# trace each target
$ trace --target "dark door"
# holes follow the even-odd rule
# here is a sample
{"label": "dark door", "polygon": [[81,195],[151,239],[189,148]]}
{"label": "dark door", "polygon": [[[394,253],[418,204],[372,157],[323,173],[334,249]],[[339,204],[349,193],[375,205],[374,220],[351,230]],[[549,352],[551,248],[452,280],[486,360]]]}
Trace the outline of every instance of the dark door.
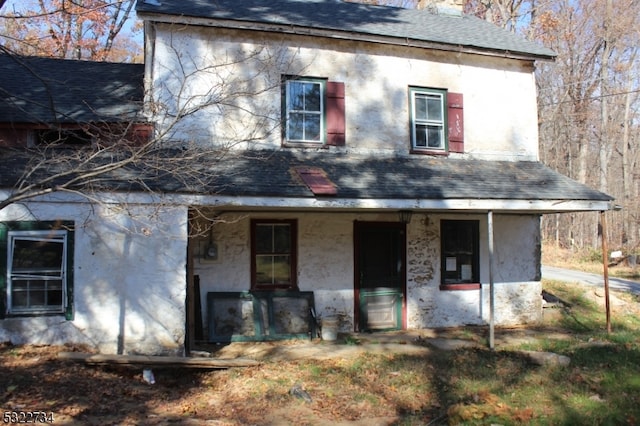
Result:
{"label": "dark door", "polygon": [[406,250],[405,225],[397,222],[356,222],[354,230],[355,242],[355,300],[356,321],[359,331],[369,331],[403,329],[405,298],[405,264]]}

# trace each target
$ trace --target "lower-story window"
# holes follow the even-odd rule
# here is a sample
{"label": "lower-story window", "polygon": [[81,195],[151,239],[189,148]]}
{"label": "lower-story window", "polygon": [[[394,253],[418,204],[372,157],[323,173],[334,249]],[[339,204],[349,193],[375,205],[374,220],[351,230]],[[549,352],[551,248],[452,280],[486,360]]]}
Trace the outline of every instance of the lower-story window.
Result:
{"label": "lower-story window", "polygon": [[460,289],[477,288],[480,282],[479,273],[479,221],[469,220],[441,220],[441,287],[444,289]]}
{"label": "lower-story window", "polygon": [[0,287],[5,287],[5,299],[6,306],[1,314],[14,315],[32,315],[65,314],[70,318],[71,312],[71,283],[73,250],[71,250],[73,233],[60,222],[15,222],[1,224],[0,233],[1,250],[7,254],[2,259],[7,261],[2,266],[6,272],[0,282]]}
{"label": "lower-story window", "polygon": [[295,220],[251,220],[252,276],[252,288],[259,289],[293,289],[297,287],[296,276],[297,229]]}

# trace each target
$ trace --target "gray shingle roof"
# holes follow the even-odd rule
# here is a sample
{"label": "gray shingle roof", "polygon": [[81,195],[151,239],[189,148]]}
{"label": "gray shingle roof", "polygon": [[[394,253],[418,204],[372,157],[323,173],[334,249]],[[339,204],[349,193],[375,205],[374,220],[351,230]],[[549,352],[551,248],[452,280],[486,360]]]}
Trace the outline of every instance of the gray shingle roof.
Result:
{"label": "gray shingle roof", "polygon": [[[181,151],[158,152],[154,158],[163,158],[162,167],[156,170],[145,164],[132,165],[119,169],[92,182],[92,188],[119,191],[144,191],[148,189],[162,193],[259,197],[285,199],[315,198],[314,194],[295,172],[294,168],[302,166],[321,168],[337,190],[333,199],[440,200],[468,199],[473,200],[552,200],[611,201],[612,197],[574,181],[537,162],[490,161],[418,156],[404,157],[382,157],[326,152],[298,152],[291,150],[270,151],[230,152],[222,158],[215,152],[204,153],[194,162],[190,153],[186,154],[183,166],[178,164],[172,172],[163,167],[181,156]],[[12,187],[21,175],[29,154],[0,149],[0,187]],[[69,163],[54,163],[32,176],[35,181],[41,180],[44,174],[56,173],[55,167],[70,168]],[[104,161],[112,161],[112,156],[105,156]]]}
{"label": "gray shingle roof", "polygon": [[23,57],[1,54],[0,62],[0,122],[5,123],[69,123],[130,120],[135,118],[142,110],[144,65],[115,63],[79,61],[34,57]]}
{"label": "gray shingle roof", "polygon": [[137,4],[137,13],[144,19],[150,14],[155,14],[266,24],[284,25],[298,27],[329,30],[338,33],[355,33],[442,44],[452,46],[515,53],[541,58],[550,58],[556,55],[553,51],[473,16],[452,16],[448,14],[438,14],[427,11],[368,5],[337,0],[161,0],[159,6],[139,0]]}
{"label": "gray shingle roof", "polygon": [[294,151],[283,150],[271,153],[244,153],[226,157],[220,164],[216,164],[217,172],[216,184],[212,186],[220,195],[275,197],[314,197],[314,193],[292,173],[293,168],[303,166],[321,168],[337,187],[336,197],[360,199],[413,199],[442,200],[448,199],[529,200],[584,200],[605,201],[612,200],[611,196],[592,189],[556,172],[539,162],[531,161],[491,161],[418,156],[404,157],[382,157],[324,152],[316,153],[298,153]]}

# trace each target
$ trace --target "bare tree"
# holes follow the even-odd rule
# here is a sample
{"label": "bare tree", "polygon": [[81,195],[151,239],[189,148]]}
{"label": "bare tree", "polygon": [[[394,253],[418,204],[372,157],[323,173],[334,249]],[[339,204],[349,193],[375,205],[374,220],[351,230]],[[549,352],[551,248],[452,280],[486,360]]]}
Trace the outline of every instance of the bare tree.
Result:
{"label": "bare tree", "polygon": [[[59,107],[60,90],[66,90],[65,82],[51,79],[47,68],[34,65],[35,58],[12,57],[13,61],[47,93],[46,105],[30,103],[18,90],[12,92],[5,85],[3,99],[26,115],[45,106],[56,120],[46,121],[34,116],[32,130],[55,135],[26,145],[15,143],[10,130],[0,131],[0,146],[12,146],[0,150],[4,165],[3,176],[10,176],[10,189],[0,203],[0,210],[10,205],[54,193],[74,193],[99,204],[101,192],[138,192],[157,197],[159,205],[167,192],[215,194],[229,177],[225,161],[239,154],[238,146],[247,147],[280,133],[280,112],[272,100],[280,97],[281,73],[297,73],[302,69],[292,67],[296,51],[274,46],[258,46],[250,50],[239,50],[205,63],[174,48],[174,66],[157,72],[172,74],[164,76],[162,87],[150,87],[142,94],[143,75],[138,75],[139,97],[128,104],[136,107],[129,115],[105,117],[89,121],[75,121],[68,111]],[[216,140],[201,137],[188,120],[203,116],[216,117],[220,124]],[[142,65],[89,63],[83,61],[76,64],[100,66],[135,66],[142,71]],[[91,101],[78,101],[92,113],[96,112]],[[207,211],[194,206],[195,215],[207,216]],[[258,149],[248,162],[259,161],[261,154]],[[235,74],[228,71],[239,67],[250,71]],[[85,74],[84,79],[91,80],[94,76]],[[86,139],[78,140],[78,132]],[[82,84],[83,80],[77,80],[73,83]],[[197,90],[207,86],[207,91]],[[206,232],[205,228],[195,232]]]}
{"label": "bare tree", "polygon": [[[629,226],[637,229],[638,208],[633,193],[638,178],[631,173],[637,148],[638,114],[638,83],[637,78],[639,65],[637,58],[639,4],[630,0],[594,0],[577,3],[557,0],[538,10],[535,35],[558,53],[556,63],[538,66],[541,154],[543,161],[562,172],[612,195],[622,202],[625,214],[610,213],[608,221],[614,246],[633,250],[640,242],[637,232],[628,233]],[[570,215],[554,221],[545,221],[544,235],[566,245],[595,246],[599,243],[594,216]]]}
{"label": "bare tree", "polygon": [[141,31],[141,25],[133,20],[134,16],[133,12],[134,0],[36,0],[20,4],[19,8],[12,10],[3,9],[0,18],[0,40],[5,47],[19,54],[28,55],[105,61],[142,61],[141,47],[133,39],[135,33]]}

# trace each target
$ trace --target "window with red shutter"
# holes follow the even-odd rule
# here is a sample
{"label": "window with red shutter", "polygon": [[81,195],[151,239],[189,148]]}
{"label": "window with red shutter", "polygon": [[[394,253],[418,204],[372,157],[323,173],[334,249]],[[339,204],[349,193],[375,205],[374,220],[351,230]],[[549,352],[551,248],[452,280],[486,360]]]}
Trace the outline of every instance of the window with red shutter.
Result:
{"label": "window with red shutter", "polygon": [[451,152],[463,153],[464,149],[463,94],[448,92],[442,89],[409,87],[410,111],[411,147],[412,153],[437,154],[447,154]]}
{"label": "window with red shutter", "polygon": [[341,82],[334,82],[316,78],[293,77],[285,79],[283,87],[283,135],[285,143],[319,145],[344,146],[346,141],[345,132],[345,85]]}

